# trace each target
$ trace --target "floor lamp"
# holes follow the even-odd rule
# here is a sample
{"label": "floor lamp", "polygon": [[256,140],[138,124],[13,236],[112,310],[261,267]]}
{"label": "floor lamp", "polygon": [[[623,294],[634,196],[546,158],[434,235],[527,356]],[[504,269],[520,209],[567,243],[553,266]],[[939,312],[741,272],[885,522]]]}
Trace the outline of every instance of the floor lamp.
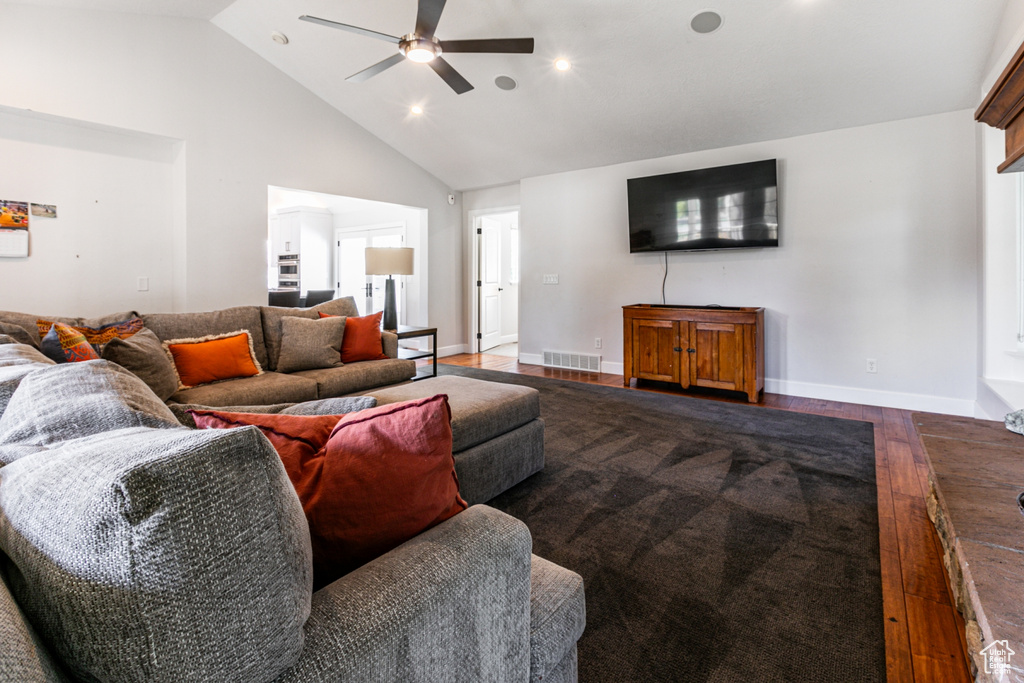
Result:
{"label": "floor lamp", "polygon": [[365,251],[365,271],[367,275],[387,275],[385,297],[385,302],[382,326],[385,330],[392,331],[396,330],[398,325],[395,286],[393,275],[413,275],[414,248],[382,247],[367,247]]}

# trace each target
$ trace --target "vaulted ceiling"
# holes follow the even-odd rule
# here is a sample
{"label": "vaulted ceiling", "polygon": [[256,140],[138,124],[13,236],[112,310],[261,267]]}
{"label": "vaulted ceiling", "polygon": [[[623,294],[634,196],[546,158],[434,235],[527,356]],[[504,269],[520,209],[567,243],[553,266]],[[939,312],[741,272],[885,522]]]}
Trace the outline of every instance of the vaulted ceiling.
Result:
{"label": "vaulted ceiling", "polygon": [[[1006,0],[555,0],[448,0],[437,29],[439,39],[534,37],[537,45],[533,55],[449,54],[447,59],[476,89],[458,96],[428,66],[405,61],[363,83],[346,82],[346,77],[394,54],[395,45],[298,20],[304,13],[397,36],[414,30],[417,0],[28,0],[48,4],[206,18],[400,152],[456,189],[486,187],[551,173],[975,107]],[[689,29],[692,16],[705,8],[717,11],[725,20],[716,32],[702,36]],[[502,74],[519,82],[516,90],[500,90],[493,81]],[[561,56],[573,62],[568,72],[556,72],[552,62]],[[270,40],[275,30],[289,37],[286,46]],[[424,109],[419,116],[409,112],[414,104]]]}

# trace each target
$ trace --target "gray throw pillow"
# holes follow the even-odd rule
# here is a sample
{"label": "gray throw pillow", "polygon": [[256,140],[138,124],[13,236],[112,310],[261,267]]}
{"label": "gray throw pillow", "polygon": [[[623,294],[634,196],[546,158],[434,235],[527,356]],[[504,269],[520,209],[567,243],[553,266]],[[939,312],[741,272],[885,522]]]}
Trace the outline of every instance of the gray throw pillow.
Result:
{"label": "gray throw pillow", "polygon": [[377,398],[370,396],[358,396],[354,397],[343,397],[329,398],[299,403],[293,405],[280,411],[281,414],[298,415],[337,415],[350,413],[375,407],[377,403]]}
{"label": "gray throw pillow", "polygon": [[213,407],[195,404],[170,404],[169,408],[182,425],[191,428],[197,428],[190,410],[213,410],[236,413],[309,415],[340,415],[375,407],[377,403],[376,398],[371,396],[357,396],[353,397],[337,397],[297,403],[288,403],[264,405],[234,406]]}
{"label": "gray throw pillow", "polygon": [[165,401],[178,391],[178,382],[174,367],[164,350],[160,339],[149,329],[144,328],[127,339],[114,338],[103,349],[102,358],[117,364],[131,372],[144,381],[161,400]]}
{"label": "gray throw pillow", "polygon": [[38,348],[38,344],[35,340],[24,327],[11,323],[0,321],[0,334],[6,335],[12,337],[17,343],[26,344]]}
{"label": "gray throw pillow", "polygon": [[271,681],[297,661],[304,643],[303,626],[311,611],[312,561],[308,528],[300,502],[273,447],[256,428],[193,431],[133,428],[75,440],[4,466],[0,487],[4,521],[0,525],[0,553],[13,594],[27,618],[77,681]]}
{"label": "gray throw pillow", "polygon": [[27,444],[41,446],[113,430],[139,426],[177,430],[180,425],[165,404],[137,377],[119,366],[103,359],[42,367],[24,377],[10,399],[0,419],[0,444]]}
{"label": "gray throw pillow", "polygon": [[341,366],[341,348],[346,318],[335,317],[312,319],[297,317],[282,317],[281,322],[282,335],[280,352],[277,362],[277,371],[285,373]]}

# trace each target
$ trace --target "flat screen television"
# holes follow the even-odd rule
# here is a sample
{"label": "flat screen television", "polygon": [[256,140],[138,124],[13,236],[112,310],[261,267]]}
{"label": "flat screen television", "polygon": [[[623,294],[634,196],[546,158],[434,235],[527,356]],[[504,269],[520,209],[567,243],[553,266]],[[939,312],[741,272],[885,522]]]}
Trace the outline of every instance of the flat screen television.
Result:
{"label": "flat screen television", "polygon": [[627,179],[630,253],[656,251],[778,247],[777,159],[754,162],[631,179]]}

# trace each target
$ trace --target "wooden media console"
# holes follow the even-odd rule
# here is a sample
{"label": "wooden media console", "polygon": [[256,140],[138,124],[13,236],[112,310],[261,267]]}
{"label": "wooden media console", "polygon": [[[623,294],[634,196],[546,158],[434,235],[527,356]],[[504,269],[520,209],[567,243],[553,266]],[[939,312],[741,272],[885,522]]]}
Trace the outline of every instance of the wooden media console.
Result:
{"label": "wooden media console", "polygon": [[638,304],[623,307],[624,353],[624,385],[629,386],[633,378],[678,383],[685,389],[691,386],[745,392],[750,403],[756,403],[764,386],[764,309],[748,307],[702,307]]}

